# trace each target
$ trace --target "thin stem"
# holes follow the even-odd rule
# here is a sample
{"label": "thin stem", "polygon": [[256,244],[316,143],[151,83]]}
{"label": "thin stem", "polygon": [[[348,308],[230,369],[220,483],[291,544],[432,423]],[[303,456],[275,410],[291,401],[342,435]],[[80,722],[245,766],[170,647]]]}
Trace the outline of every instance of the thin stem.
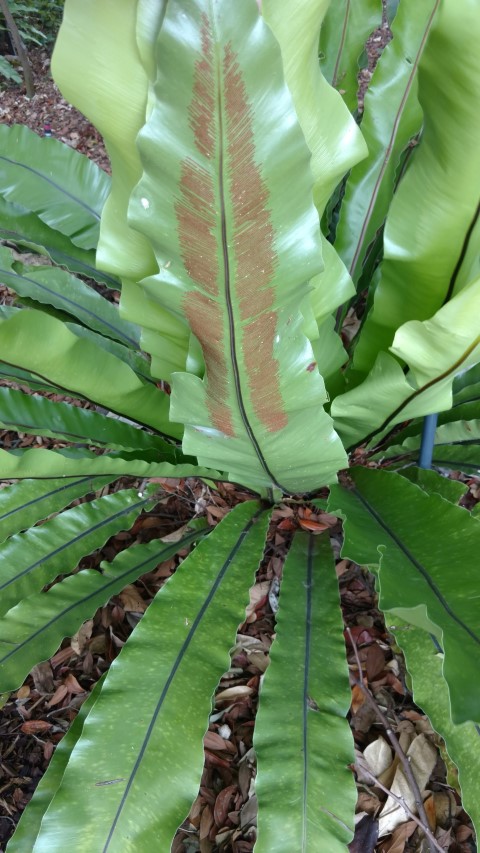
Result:
{"label": "thin stem", "polygon": [[362,675],[362,667],[358,652],[357,646],[349,627],[347,627],[347,631],[354,653],[358,669],[359,677],[357,683],[365,697],[384,727],[388,738],[402,766],[406,778],[410,786],[421,822],[422,829],[429,842],[429,849],[431,853],[435,850],[441,850],[429,828],[429,824],[419,787],[408,758],[401,746],[386,717],[381,710],[367,687],[364,685]]}
{"label": "thin stem", "polygon": [[[364,767],[362,765],[362,773],[369,777],[371,779],[375,786],[379,788],[401,806],[407,816],[416,823],[419,828],[426,834],[425,826],[419,818],[419,817],[414,814],[404,799],[391,792],[387,787],[383,785],[378,778]],[[444,848],[440,847],[438,843],[430,832],[431,838],[428,840],[434,845],[434,849],[440,853],[445,853]]]}

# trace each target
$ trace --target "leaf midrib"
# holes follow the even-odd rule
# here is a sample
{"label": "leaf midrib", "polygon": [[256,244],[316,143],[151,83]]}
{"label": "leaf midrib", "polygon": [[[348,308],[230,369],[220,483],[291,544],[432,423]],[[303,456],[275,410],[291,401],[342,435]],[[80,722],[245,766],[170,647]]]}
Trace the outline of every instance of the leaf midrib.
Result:
{"label": "leaf midrib", "polygon": [[415,557],[410,550],[388,524],[361,493],[356,487],[353,491],[359,501],[377,523],[387,534],[401,552],[422,577],[431,590],[434,596],[450,618],[476,643],[480,646],[480,638],[455,612],[449,604],[439,589],[426,568]]}
{"label": "leaf midrib", "polygon": [[[229,343],[236,398],[241,418],[247,434],[262,468],[271,480],[272,484],[283,492],[287,491],[276,479],[270,469],[261,449],[247,414],[243,397],[237,353],[237,347],[232,296],[229,251],[225,197],[225,172],[224,135],[222,87],[222,81],[218,53],[215,58],[217,75],[217,88],[218,96],[217,100],[219,131],[219,142],[218,153],[219,163],[218,170],[221,234],[226,306],[229,330]],[[229,244],[233,246],[233,241]]]}

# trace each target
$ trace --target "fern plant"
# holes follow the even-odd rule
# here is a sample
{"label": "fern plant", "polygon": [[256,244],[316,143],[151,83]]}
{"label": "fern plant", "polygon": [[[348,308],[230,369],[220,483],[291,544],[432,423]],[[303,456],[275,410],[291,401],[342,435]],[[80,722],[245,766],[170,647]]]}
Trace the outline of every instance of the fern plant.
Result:
{"label": "fern plant", "polygon": [[[112,164],[112,181],[54,140],[33,140],[25,130],[4,130],[0,176],[5,238],[46,252],[59,265],[25,269],[3,248],[3,280],[21,295],[23,307],[3,307],[0,318],[3,425],[62,440],[62,449],[0,450],[1,479],[19,480],[0,493],[3,538],[1,567],[0,692],[17,688],[37,660],[46,658],[108,598],[187,543],[198,543],[154,600],[103,682],[93,692],[56,754],[7,850],[166,852],[197,791],[212,693],[227,663],[262,553],[272,508],[280,499],[317,500],[320,489],[329,486],[328,510],[344,520],[344,556],[371,567],[377,576],[379,600],[406,659],[414,690],[459,768],[465,806],[478,830],[479,615],[477,573],[472,560],[480,545],[479,519],[458,505],[459,492],[438,470],[479,471],[479,335],[479,20],[477,0],[401,0],[392,24],[393,40],[384,51],[367,94],[361,130],[354,118],[357,58],[368,30],[353,27],[348,4],[294,0],[232,3],[227,0],[67,0],[52,67],[63,94],[88,116],[104,136]],[[349,689],[333,555],[327,538],[297,533],[284,565],[277,629],[255,727],[259,851],[344,851],[352,836],[355,788],[350,770]],[[191,476],[240,483],[253,493],[210,533],[195,528],[176,544],[156,541],[131,547],[97,570],[74,571],[79,561],[155,501],[156,478]],[[125,474],[146,479],[144,490],[123,489],[63,511],[72,499]],[[440,411],[431,472],[416,468],[423,416]],[[121,287],[120,311],[73,275],[88,263],[95,279]],[[96,405],[94,411],[53,401],[40,392],[58,390]],[[381,3],[365,0],[358,4],[370,31],[381,19]],[[11,387],[21,379],[36,395]]]}

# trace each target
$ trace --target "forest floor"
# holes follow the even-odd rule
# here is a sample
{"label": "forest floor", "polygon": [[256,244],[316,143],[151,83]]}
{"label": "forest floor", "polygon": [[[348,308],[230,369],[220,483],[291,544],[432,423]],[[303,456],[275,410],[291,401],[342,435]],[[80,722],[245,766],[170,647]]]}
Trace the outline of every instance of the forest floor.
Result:
{"label": "forest floor", "polygon": [[[252,737],[258,694],[275,628],[276,593],[283,558],[295,527],[330,536],[338,557],[336,568],[345,623],[345,638],[353,699],[349,716],[357,753],[353,770],[358,786],[357,828],[349,853],[425,853],[425,837],[416,820],[402,815],[393,833],[378,839],[378,819],[399,769],[399,756],[390,748],[384,720],[397,733],[405,752],[418,738],[435,748],[437,758],[425,788],[425,808],[440,849],[452,853],[473,853],[475,849],[471,824],[462,808],[453,767],[445,765],[442,743],[409,693],[404,664],[378,610],[373,576],[339,556],[342,529],[336,517],[308,508],[298,515],[286,504],[276,509],[265,557],[251,591],[245,622],[240,628],[230,667],[218,686],[214,715],[205,738],[205,764],[198,796],[171,849],[176,853],[251,853],[255,838],[256,803],[254,790],[255,764]],[[0,697],[0,846],[1,853],[57,746],[96,681],[108,668],[162,583],[174,572],[177,563],[173,558],[108,602],[73,638],[66,639],[52,659],[37,666],[17,692]],[[0,121],[8,124],[23,123],[41,135],[49,125],[54,136],[81,151],[108,170],[108,160],[99,133],[62,98],[50,78],[48,55],[39,52],[32,54],[37,92],[30,101],[15,86],[0,90]],[[95,567],[135,541],[146,541],[175,531],[200,509],[214,526],[233,505],[247,497],[232,485],[222,483],[216,492],[197,480],[165,482],[167,501],[140,518],[132,529],[110,539],[100,551],[82,561],[81,567]],[[480,480],[472,478],[465,482],[468,507],[480,499]],[[19,447],[35,443],[47,446],[49,440],[23,434]],[[8,448],[18,435],[5,431],[0,434],[0,444]],[[386,760],[381,767],[377,764],[380,751]],[[228,702],[221,694],[228,687]],[[368,746],[369,764],[363,757]],[[358,661],[363,671],[359,679]]]}

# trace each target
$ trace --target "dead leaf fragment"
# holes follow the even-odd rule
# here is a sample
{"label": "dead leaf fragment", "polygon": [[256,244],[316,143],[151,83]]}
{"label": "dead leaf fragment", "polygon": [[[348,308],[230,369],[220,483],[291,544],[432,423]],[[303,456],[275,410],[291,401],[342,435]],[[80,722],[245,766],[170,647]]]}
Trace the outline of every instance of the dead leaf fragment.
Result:
{"label": "dead leaf fragment", "polygon": [[73,652],[79,656],[81,656],[87,645],[92,633],[93,627],[93,618],[85,621],[76,633],[72,637],[70,641],[70,645]]}
{"label": "dead leaf fragment", "polygon": [[365,748],[364,753],[364,757],[374,776],[378,778],[389,768],[392,763],[392,750],[383,737],[379,737]]}
{"label": "dead leaf fragment", "polygon": [[52,668],[49,661],[44,661],[33,667],[31,674],[34,682],[35,689],[41,694],[51,693],[55,690]]}
{"label": "dead leaf fragment", "polygon": [[47,731],[52,728],[52,724],[46,721],[40,720],[30,720],[23,723],[20,728],[23,733],[28,734],[38,734]]}
{"label": "dead leaf fragment", "polygon": [[[414,776],[417,782],[420,792],[424,791],[436,763],[437,751],[426,735],[420,734],[414,738],[408,750],[407,755]],[[379,821],[379,837],[389,834],[408,819],[406,812],[398,802],[389,796],[382,811]],[[401,765],[399,763],[391,789],[391,793],[404,802],[412,812],[416,813],[415,798]]]}
{"label": "dead leaf fragment", "polygon": [[215,700],[217,702],[221,702],[228,701],[251,695],[254,692],[252,688],[246,685],[238,685],[231,687],[227,688],[216,695]]}
{"label": "dead leaf fragment", "polygon": [[135,586],[129,584],[119,595],[123,609],[127,612],[132,612],[141,613],[145,611],[147,607],[146,603]]}

